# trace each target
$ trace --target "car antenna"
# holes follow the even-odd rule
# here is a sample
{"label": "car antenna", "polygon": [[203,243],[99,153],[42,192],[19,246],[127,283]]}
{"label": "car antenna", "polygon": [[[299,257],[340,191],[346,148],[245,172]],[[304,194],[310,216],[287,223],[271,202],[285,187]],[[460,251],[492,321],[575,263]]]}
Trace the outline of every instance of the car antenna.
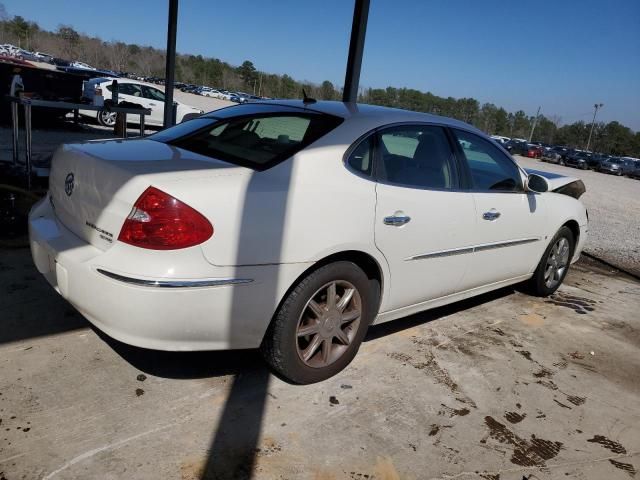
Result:
{"label": "car antenna", "polygon": [[302,91],[303,95],[303,103],[306,104],[312,104],[317,102],[317,100],[313,98],[307,96],[305,89],[303,87]]}

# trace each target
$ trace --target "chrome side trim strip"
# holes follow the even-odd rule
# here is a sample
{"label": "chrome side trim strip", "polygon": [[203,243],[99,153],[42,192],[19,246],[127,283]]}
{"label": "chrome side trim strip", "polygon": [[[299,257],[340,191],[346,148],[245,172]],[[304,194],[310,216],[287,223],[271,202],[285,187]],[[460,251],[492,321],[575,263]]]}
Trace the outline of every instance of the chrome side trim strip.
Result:
{"label": "chrome side trim strip", "polygon": [[209,287],[229,285],[244,284],[253,282],[253,279],[242,279],[228,278],[216,279],[194,280],[153,280],[134,278],[121,275],[98,268],[97,271],[103,275],[118,281],[129,284],[139,286],[162,288],[188,288]]}
{"label": "chrome side trim strip", "polygon": [[405,259],[405,261],[418,260],[451,256],[456,255],[467,254],[475,252],[501,248],[519,245],[540,241],[541,237],[535,237],[533,238],[529,238],[491,243],[489,244],[482,244],[474,246],[450,249],[416,255]]}
{"label": "chrome side trim strip", "polygon": [[481,251],[513,246],[521,245],[530,243],[535,242],[540,240],[540,236],[535,238],[531,238],[499,242],[490,244],[486,244],[480,245],[474,247],[474,251]]}
{"label": "chrome side trim strip", "polygon": [[419,260],[433,258],[443,257],[471,253],[474,251],[474,247],[463,247],[459,248],[439,251],[434,252],[425,254],[422,254],[407,258],[406,260]]}

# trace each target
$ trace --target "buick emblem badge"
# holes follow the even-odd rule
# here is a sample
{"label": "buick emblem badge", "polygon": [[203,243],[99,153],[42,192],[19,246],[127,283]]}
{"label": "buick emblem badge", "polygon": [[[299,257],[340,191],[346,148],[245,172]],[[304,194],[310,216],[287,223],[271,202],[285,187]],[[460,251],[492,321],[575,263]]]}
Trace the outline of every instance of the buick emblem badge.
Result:
{"label": "buick emblem badge", "polygon": [[69,197],[73,193],[74,185],[74,174],[72,173],[68,173],[65,179],[65,184],[64,186],[65,192]]}

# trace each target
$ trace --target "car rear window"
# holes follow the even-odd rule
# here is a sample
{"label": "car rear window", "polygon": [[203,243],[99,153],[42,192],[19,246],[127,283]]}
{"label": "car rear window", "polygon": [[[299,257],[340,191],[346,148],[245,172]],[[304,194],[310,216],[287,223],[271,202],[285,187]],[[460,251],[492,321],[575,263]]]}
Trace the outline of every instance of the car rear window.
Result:
{"label": "car rear window", "polygon": [[341,118],[312,111],[285,107],[278,109],[271,105],[254,105],[250,108],[246,106],[230,107],[181,124],[153,135],[148,138],[256,170],[265,170],[288,158],[328,133],[342,122]]}

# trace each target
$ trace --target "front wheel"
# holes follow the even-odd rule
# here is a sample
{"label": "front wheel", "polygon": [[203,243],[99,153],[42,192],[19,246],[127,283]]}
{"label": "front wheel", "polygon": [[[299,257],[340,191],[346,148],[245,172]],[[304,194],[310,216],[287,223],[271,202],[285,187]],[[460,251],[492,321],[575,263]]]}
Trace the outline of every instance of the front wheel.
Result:
{"label": "front wheel", "polygon": [[266,361],[277,374],[294,383],[308,384],[324,380],[343,370],[355,356],[367,330],[377,311],[379,293],[375,283],[353,262],[340,261],[322,267],[309,274],[287,295],[275,315],[266,333],[261,346],[261,351]]}
{"label": "front wheel", "polygon": [[566,276],[575,247],[575,241],[573,233],[567,226],[563,226],[556,234],[545,251],[531,279],[528,281],[526,287],[530,294],[537,296],[547,296],[553,294],[559,287]]}

